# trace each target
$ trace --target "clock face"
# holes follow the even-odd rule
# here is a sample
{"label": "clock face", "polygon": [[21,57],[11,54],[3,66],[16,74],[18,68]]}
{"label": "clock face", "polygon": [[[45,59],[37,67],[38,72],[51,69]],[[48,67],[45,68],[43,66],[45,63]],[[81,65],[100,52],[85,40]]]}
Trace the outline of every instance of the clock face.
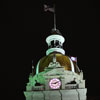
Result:
{"label": "clock face", "polygon": [[61,85],[61,81],[59,79],[55,78],[53,79],[51,79],[49,83],[50,88],[53,89],[59,89]]}

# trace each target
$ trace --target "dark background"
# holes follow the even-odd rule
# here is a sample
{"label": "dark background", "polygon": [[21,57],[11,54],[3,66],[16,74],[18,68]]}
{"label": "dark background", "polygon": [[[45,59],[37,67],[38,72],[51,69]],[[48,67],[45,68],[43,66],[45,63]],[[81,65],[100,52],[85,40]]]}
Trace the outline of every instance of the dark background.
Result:
{"label": "dark background", "polygon": [[8,99],[8,98],[13,100],[25,100],[23,93],[25,90],[26,83],[28,82],[28,77],[31,72],[31,64],[32,58],[34,62],[34,66],[36,66],[37,62],[44,56],[47,49],[48,48],[46,43],[45,40],[48,35],[50,35],[51,30],[53,27],[53,14],[49,12],[44,12],[43,9],[43,4],[45,3],[49,5],[56,4],[57,26],[57,27],[65,38],[66,40],[64,44],[64,48],[66,52],[66,55],[71,56],[77,56],[78,60],[78,64],[79,68],[83,70],[84,74],[84,78],[86,81],[86,87],[88,90],[87,94],[88,98],[88,100],[100,100],[99,89],[100,91],[100,86],[99,55],[99,48],[100,18],[99,13],[100,11],[99,6],[99,2],[95,1],[95,2],[91,0],[92,1],[66,1],[68,0],[63,1],[59,0],[55,1],[51,0],[27,0],[29,1],[17,2],[19,1],[14,2],[8,1],[10,2],[0,1],[0,29],[1,33],[0,35],[1,41],[0,45],[1,53],[0,51],[1,63],[0,69],[1,79],[1,84],[0,89],[2,94],[3,100]]}

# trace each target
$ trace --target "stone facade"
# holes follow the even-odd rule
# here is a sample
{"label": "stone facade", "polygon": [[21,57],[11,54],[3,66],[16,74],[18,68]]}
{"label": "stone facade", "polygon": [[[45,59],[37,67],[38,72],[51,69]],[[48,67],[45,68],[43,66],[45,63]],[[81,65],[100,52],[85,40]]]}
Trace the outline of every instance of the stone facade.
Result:
{"label": "stone facade", "polygon": [[[38,74],[36,77],[34,76],[33,78],[31,75],[29,79],[30,80],[26,87],[26,91],[24,92],[26,99],[27,100],[86,100],[86,96],[87,90],[85,87],[85,80],[83,80],[83,72],[79,72],[81,73],[79,74],[69,71],[64,70],[64,68],[60,66],[61,65],[57,62],[56,64],[58,65],[54,65],[57,67],[54,67],[53,63],[52,61],[52,65],[51,63],[47,68],[45,68],[44,72]],[[54,78],[56,78],[60,79],[61,83],[62,83],[60,88],[55,90],[51,89],[49,85],[49,81]],[[36,80],[41,84],[36,85],[36,82],[35,85],[31,84],[35,82],[33,81]],[[43,80],[45,80],[42,84],[41,81],[38,80],[42,80],[41,78],[45,78]],[[35,80],[34,78],[34,77],[35,77]]]}
{"label": "stone facade", "polygon": [[[36,72],[34,76],[33,77],[33,72],[29,77],[29,82],[28,82],[26,87],[26,91],[24,91],[24,94],[26,98],[26,100],[86,100],[87,89],[85,87],[85,81],[83,78],[83,72],[81,71],[80,70],[77,65],[77,60],[72,60],[71,57],[65,56],[65,51],[63,48],[63,44],[65,40],[65,38],[61,35],[59,31],[55,30],[51,32],[53,33],[53,34],[47,37],[46,41],[49,47],[46,53],[46,56],[39,60],[39,61],[36,67]],[[75,56],[74,58],[76,59]]]}
{"label": "stone facade", "polygon": [[84,89],[77,89],[63,90],[58,90],[44,91],[30,91],[24,92],[26,99],[27,100],[86,100],[86,96],[87,90],[86,88]]}

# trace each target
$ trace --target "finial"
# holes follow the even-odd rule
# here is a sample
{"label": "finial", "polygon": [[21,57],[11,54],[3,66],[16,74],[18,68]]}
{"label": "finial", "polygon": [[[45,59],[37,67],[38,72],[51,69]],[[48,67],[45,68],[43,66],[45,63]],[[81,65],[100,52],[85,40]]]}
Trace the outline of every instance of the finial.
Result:
{"label": "finial", "polygon": [[52,34],[55,34],[62,35],[60,31],[57,29],[55,31],[54,27],[51,31]]}

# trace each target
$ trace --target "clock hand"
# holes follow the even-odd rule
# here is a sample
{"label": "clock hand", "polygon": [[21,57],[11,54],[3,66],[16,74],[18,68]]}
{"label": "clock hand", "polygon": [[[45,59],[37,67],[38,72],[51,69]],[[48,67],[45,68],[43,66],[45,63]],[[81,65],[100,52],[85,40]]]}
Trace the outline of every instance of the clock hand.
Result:
{"label": "clock hand", "polygon": [[58,80],[57,82],[51,83],[54,84],[55,84],[59,82]]}

